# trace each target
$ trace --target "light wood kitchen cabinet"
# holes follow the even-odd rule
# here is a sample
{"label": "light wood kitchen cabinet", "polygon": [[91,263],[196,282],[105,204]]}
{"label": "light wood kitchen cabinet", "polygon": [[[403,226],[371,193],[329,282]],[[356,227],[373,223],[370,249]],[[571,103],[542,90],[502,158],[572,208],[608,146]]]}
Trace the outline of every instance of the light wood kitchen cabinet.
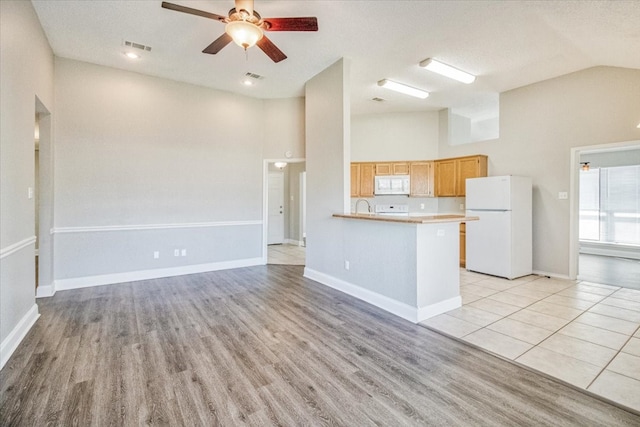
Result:
{"label": "light wood kitchen cabinet", "polygon": [[376,163],[375,168],[375,176],[396,175],[409,175],[409,162],[386,162],[384,163]]}
{"label": "light wood kitchen cabinet", "polygon": [[351,197],[374,197],[374,181],[375,163],[351,163]]}
{"label": "light wood kitchen cabinet", "polygon": [[426,161],[424,162],[411,162],[409,167],[410,183],[410,197],[434,197],[434,161]]}
{"label": "light wood kitchen cabinet", "polygon": [[460,267],[465,267],[466,265],[466,223],[460,223]]}
{"label": "light wood kitchen cabinet", "polygon": [[456,197],[465,196],[466,179],[469,178],[483,177],[487,176],[487,155],[476,155],[464,157],[445,159],[435,161],[435,197]]}
{"label": "light wood kitchen cabinet", "polygon": [[360,189],[360,163],[350,163],[350,197],[359,197]]}
{"label": "light wood kitchen cabinet", "polygon": [[434,175],[435,177],[435,193],[436,197],[451,197],[456,196],[456,159],[446,159],[444,160],[438,160],[434,162],[435,171]]}

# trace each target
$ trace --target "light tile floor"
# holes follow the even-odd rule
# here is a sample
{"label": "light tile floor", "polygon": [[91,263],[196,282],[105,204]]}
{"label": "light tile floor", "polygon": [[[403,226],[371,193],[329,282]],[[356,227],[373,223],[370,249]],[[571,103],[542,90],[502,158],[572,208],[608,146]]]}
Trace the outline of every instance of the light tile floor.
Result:
{"label": "light tile floor", "polygon": [[460,339],[495,354],[601,396],[640,413],[640,291],[583,281],[571,281],[529,276],[511,281],[461,270],[461,285],[462,307],[424,321],[422,325]]}
{"label": "light tile floor", "polygon": [[268,245],[268,264],[295,265],[305,265],[305,247],[288,244],[283,244],[281,245]]}

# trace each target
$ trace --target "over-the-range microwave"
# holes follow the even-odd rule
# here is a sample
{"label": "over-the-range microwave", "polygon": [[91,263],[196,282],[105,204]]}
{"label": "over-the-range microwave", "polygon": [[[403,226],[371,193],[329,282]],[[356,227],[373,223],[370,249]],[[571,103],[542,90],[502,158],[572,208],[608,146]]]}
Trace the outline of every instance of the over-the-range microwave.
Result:
{"label": "over-the-range microwave", "polygon": [[410,179],[409,175],[386,175],[384,176],[375,176],[375,184],[374,195],[409,195],[410,191]]}

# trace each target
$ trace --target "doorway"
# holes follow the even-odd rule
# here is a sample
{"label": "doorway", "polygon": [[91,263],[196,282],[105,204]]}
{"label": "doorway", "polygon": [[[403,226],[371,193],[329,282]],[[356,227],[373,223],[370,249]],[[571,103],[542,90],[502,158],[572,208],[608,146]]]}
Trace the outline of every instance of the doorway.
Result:
{"label": "doorway", "polygon": [[640,183],[640,141],[573,148],[571,157],[575,173],[571,173],[571,219],[570,274],[571,278],[604,284],[640,289],[637,279],[640,275],[640,196],[637,191]]}
{"label": "doorway", "polygon": [[305,190],[306,184],[304,159],[287,159],[285,160],[264,160],[263,234],[263,260],[265,264],[305,265]]}

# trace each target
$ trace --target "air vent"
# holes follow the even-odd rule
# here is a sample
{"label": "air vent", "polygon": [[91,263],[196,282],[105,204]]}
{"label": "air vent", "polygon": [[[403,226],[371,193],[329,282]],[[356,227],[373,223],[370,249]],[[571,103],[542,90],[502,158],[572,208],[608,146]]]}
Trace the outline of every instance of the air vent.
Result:
{"label": "air vent", "polygon": [[264,77],[260,75],[254,73],[248,72],[244,75],[247,77],[258,80],[263,79]]}
{"label": "air vent", "polygon": [[372,100],[378,102],[382,102],[386,101],[385,99],[377,97],[373,97],[375,98],[372,98]]}
{"label": "air vent", "polygon": [[149,46],[125,40],[123,43],[124,46],[130,47],[138,49],[145,51],[151,51],[152,48]]}

